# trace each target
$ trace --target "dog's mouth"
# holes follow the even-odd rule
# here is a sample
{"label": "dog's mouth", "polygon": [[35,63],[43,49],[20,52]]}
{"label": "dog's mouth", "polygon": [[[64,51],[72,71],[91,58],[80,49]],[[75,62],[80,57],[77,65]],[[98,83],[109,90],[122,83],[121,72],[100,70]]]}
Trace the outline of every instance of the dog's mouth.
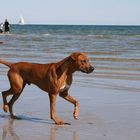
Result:
{"label": "dog's mouth", "polygon": [[88,74],[93,72],[94,71],[94,67],[90,66],[89,68],[81,69],[80,71],[84,73],[87,73]]}

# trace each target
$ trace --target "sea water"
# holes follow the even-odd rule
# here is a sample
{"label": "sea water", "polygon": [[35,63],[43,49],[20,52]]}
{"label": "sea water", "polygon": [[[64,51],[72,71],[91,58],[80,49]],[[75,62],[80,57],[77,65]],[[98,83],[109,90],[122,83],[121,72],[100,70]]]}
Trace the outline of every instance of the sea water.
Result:
{"label": "sea water", "polygon": [[[79,51],[87,53],[90,59],[91,64],[95,67],[95,71],[91,74],[85,74],[78,72],[74,75],[74,81],[77,86],[83,86],[97,88],[121,90],[125,90],[129,91],[140,92],[140,26],[90,26],[68,25],[22,25],[24,26],[16,25],[11,25],[11,34],[0,34],[0,41],[5,42],[2,44],[0,44],[0,59],[6,60],[12,62],[24,61],[41,63],[45,63],[56,62],[66,57],[72,53]],[[3,75],[7,70],[3,65],[0,65],[0,75]]]}

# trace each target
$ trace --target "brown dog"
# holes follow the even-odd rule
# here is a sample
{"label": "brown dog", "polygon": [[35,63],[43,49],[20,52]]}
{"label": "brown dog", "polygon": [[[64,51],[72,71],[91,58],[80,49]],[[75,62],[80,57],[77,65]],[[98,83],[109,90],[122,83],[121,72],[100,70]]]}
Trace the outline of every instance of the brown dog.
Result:
{"label": "brown dog", "polygon": [[[90,64],[88,59],[85,53],[83,53],[77,52],[72,54],[64,59],[56,63],[45,64],[29,63],[27,62],[11,63],[0,60],[0,64],[1,63],[9,67],[10,69],[8,72],[8,76],[10,84],[10,89],[2,92],[3,102],[3,109],[6,113],[7,112],[9,111],[12,118],[16,118],[15,117],[13,113],[13,106],[14,102],[18,99],[26,84],[34,84],[38,86],[41,89],[47,92],[48,92],[49,97],[50,101],[50,113],[51,119],[53,119],[56,124],[60,125],[64,124],[62,120],[56,116],[56,98],[58,94],[63,98],[70,102],[71,103],[75,106],[73,115],[76,120],[78,117],[78,113],[79,105],[78,101],[72,98],[68,93],[69,88],[72,83],[72,76],[75,71],[81,71],[85,73],[91,73],[94,69]],[[7,96],[10,96],[8,95],[13,95],[10,101],[8,103],[7,100]]]}

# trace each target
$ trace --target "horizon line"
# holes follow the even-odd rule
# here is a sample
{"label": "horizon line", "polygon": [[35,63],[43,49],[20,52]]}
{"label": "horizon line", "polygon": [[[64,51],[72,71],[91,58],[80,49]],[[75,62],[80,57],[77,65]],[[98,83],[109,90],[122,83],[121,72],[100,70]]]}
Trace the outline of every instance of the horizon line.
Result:
{"label": "horizon line", "polygon": [[54,26],[140,26],[140,24],[45,24],[41,23],[43,24],[39,23],[41,24],[37,23],[30,23],[22,25],[20,25],[16,23],[17,24],[12,23],[11,25],[17,25],[21,26],[32,25],[38,25],[51,26],[51,25]]}

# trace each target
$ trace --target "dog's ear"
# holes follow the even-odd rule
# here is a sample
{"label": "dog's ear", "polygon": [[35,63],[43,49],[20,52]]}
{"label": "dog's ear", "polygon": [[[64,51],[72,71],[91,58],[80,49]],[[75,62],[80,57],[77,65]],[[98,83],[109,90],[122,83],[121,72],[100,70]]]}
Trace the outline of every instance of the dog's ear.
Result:
{"label": "dog's ear", "polygon": [[77,53],[73,53],[69,56],[73,59],[72,60],[76,61],[81,54],[80,52],[75,52]]}

